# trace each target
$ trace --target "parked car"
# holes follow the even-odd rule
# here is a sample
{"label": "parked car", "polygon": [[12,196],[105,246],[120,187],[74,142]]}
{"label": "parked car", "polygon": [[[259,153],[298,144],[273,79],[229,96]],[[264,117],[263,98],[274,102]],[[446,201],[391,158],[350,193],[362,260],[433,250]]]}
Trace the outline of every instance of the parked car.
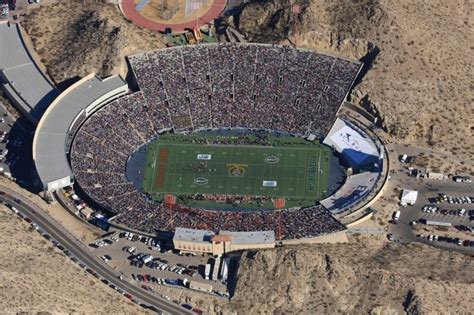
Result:
{"label": "parked car", "polygon": [[181,306],[186,309],[191,310],[192,310],[193,307],[191,305],[187,304],[182,304]]}

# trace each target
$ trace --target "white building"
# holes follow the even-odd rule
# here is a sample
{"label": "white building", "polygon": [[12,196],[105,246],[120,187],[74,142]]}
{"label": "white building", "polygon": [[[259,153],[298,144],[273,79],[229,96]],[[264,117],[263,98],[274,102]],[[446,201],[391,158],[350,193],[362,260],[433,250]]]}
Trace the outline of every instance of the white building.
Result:
{"label": "white building", "polygon": [[418,191],[405,189],[402,192],[400,204],[403,206],[409,205],[413,205],[416,203],[418,195]]}

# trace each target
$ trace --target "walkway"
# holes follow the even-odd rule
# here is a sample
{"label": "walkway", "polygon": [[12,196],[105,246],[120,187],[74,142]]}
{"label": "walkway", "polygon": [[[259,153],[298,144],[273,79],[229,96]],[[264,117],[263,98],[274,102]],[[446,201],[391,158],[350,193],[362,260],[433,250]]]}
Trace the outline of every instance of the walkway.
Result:
{"label": "walkway", "polygon": [[347,232],[350,234],[357,234],[355,233],[362,234],[385,234],[387,233],[387,229],[386,227],[374,226],[362,226],[358,227],[349,228]]}

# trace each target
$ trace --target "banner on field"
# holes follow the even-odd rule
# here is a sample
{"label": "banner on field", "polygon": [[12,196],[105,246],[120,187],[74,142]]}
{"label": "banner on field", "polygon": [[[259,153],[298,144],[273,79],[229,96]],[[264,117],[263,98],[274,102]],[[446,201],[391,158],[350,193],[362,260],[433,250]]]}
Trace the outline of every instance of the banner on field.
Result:
{"label": "banner on field", "polygon": [[198,160],[211,160],[211,155],[209,154],[198,154],[197,157]]}

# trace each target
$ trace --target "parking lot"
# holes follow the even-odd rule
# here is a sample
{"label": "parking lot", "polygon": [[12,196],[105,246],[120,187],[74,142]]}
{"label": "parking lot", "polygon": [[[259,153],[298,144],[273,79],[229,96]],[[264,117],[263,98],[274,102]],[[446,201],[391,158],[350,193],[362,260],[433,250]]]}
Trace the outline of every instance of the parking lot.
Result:
{"label": "parking lot", "polygon": [[137,235],[131,240],[124,237],[125,232],[119,233],[118,232],[103,239],[98,240],[90,245],[97,256],[101,257],[111,268],[122,273],[123,278],[132,282],[136,282],[145,289],[160,294],[160,285],[184,287],[183,280],[194,281],[211,284],[213,293],[222,296],[226,296],[227,292],[227,286],[219,280],[205,280],[205,265],[214,260],[214,257],[206,254],[202,255],[179,254],[168,248],[163,244],[158,244],[152,239],[143,237],[140,241]]}
{"label": "parking lot", "polygon": [[427,203],[421,209],[427,219],[451,222],[454,224],[470,224],[474,219],[474,196],[464,195],[455,195],[443,193],[442,192],[427,198]]}
{"label": "parking lot", "polygon": [[415,205],[399,209],[401,213],[400,219],[392,223],[389,229],[393,240],[402,242],[409,241],[421,242],[427,244],[440,248],[453,250],[472,254],[474,250],[474,196],[472,192],[470,183],[455,184],[449,183],[442,183],[453,188],[460,188],[443,191],[439,189],[431,189],[424,192],[419,198]]}

